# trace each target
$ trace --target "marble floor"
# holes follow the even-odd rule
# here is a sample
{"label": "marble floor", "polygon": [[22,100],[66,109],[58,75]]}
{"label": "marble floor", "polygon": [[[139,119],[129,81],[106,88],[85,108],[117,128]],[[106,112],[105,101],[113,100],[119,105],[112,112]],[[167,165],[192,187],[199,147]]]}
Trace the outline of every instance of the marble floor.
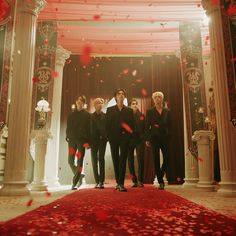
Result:
{"label": "marble floor", "polygon": [[[63,186],[62,190],[52,191],[50,193],[40,192],[31,192],[31,196],[11,197],[6,197],[0,196],[0,223],[16,217],[20,215],[44,205],[51,203],[51,202],[73,192],[70,190],[70,186]],[[179,185],[166,185],[166,190],[182,197],[196,203],[232,218],[236,219],[236,197],[229,197],[223,196],[216,192],[205,191],[198,189],[186,189]],[[95,186],[92,184],[83,184],[77,191],[84,188],[92,188]],[[108,181],[105,185],[105,187],[115,187],[114,183]],[[131,187],[131,183],[127,183],[127,188]],[[31,202],[30,206],[26,205]],[[145,186],[144,189],[145,192]]]}

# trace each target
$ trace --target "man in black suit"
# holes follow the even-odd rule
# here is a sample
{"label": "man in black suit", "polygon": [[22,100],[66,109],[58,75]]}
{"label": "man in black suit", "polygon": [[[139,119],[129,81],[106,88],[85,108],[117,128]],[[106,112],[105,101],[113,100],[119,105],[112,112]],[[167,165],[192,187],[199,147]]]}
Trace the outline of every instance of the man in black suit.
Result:
{"label": "man in black suit", "polygon": [[[96,183],[95,188],[104,188],[105,172],[105,159],[104,159],[107,141],[107,137],[105,127],[105,114],[102,110],[102,107],[105,101],[101,98],[96,98],[94,101],[95,112],[91,114],[91,153],[92,163],[95,181]],[[98,169],[98,162],[99,164],[99,172]]]}
{"label": "man in black suit", "polygon": [[[157,177],[159,185],[159,189],[164,189],[164,183],[163,178],[168,166],[169,152],[170,128],[171,130],[170,117],[170,110],[163,105],[164,96],[162,92],[158,91],[152,94],[152,98],[154,102],[154,107],[148,110],[146,116],[146,146],[152,146],[153,157],[155,170],[155,173]],[[160,169],[160,150],[162,151],[163,157],[163,163]]]}
{"label": "man in black suit", "polygon": [[[130,145],[128,157],[129,170],[132,178],[133,184],[132,188],[133,187],[144,187],[143,183],[144,165],[144,158],[145,152],[144,154],[145,146],[144,138],[145,132],[145,118],[143,114],[139,111],[138,106],[138,102],[136,99],[132,98],[129,102],[129,107],[133,110],[135,125],[135,130]],[[138,162],[138,179],[135,172],[134,161],[134,152],[136,149],[136,153]]]}
{"label": "man in black suit", "polygon": [[[68,158],[68,162],[74,174],[72,186],[72,190],[77,190],[76,186],[81,177],[81,173],[83,165],[83,161],[85,152],[85,148],[89,148],[89,145],[88,145],[90,137],[90,115],[84,108],[86,101],[86,97],[83,95],[78,95],[76,101],[76,110],[69,115],[67,121],[66,135],[66,139],[68,143],[69,151]],[[75,160],[75,155],[77,159],[77,167],[74,162]]]}
{"label": "man in black suit", "polygon": [[117,104],[107,109],[106,118],[106,128],[107,134],[111,149],[111,153],[114,167],[115,176],[117,184],[116,189],[125,193],[128,190],[124,186],[124,182],[126,169],[126,165],[129,147],[134,128],[134,120],[133,113],[132,109],[124,105],[124,100],[126,96],[126,91],[123,89],[116,89],[114,96]]}

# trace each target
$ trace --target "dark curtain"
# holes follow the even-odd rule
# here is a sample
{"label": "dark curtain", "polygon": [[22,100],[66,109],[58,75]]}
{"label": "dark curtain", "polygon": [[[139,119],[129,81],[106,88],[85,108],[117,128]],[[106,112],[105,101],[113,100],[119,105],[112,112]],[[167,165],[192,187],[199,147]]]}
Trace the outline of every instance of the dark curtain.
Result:
{"label": "dark curtain", "polygon": [[172,131],[170,146],[170,159],[168,171],[167,176],[168,182],[173,183],[182,182],[184,175],[184,139],[183,116],[183,101],[182,80],[180,68],[180,60],[175,56],[153,56],[153,72],[152,85],[153,91],[162,91],[165,97],[164,99],[171,111],[171,115]]}
{"label": "dark curtain", "polygon": [[[138,98],[141,103],[141,110],[145,115],[147,109],[151,108],[151,96],[153,91],[159,90],[163,91],[172,111],[175,116],[173,119],[173,134],[175,142],[171,148],[171,161],[168,176],[169,182],[176,182],[177,177],[183,177],[184,173],[183,160],[184,162],[183,145],[183,117],[182,94],[181,74],[178,70],[179,60],[175,57],[170,56],[163,59],[160,57],[100,57],[92,58],[90,66],[82,66],[79,62],[79,55],[72,55],[67,61],[64,68],[63,81],[61,119],[64,124],[71,109],[71,105],[75,102],[76,96],[81,93],[86,95],[89,105],[89,100],[96,97],[101,97],[111,99],[116,88],[126,88],[128,101],[133,97]],[[154,178],[154,172],[150,147],[146,148],[145,157],[144,183],[152,183]]]}

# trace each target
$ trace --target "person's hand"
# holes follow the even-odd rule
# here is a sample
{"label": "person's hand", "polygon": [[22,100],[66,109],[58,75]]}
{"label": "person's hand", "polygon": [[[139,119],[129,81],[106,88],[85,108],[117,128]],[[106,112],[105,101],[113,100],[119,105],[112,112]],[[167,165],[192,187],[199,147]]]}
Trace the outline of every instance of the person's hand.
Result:
{"label": "person's hand", "polygon": [[145,143],[147,147],[151,147],[150,141],[146,141]]}

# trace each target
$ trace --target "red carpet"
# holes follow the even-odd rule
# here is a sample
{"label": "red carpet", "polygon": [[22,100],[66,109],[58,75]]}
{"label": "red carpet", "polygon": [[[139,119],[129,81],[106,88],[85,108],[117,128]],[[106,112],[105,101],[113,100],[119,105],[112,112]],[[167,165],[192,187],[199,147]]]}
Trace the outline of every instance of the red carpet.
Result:
{"label": "red carpet", "polygon": [[111,188],[107,188],[103,190],[97,189],[84,189],[76,192],[45,206],[39,208],[0,225],[0,236],[21,235],[60,235],[64,236],[83,235],[91,235],[95,236],[100,235],[108,236],[117,235],[121,236],[126,235],[163,235],[167,236],[178,235],[180,236],[185,235],[236,235],[236,221],[223,215],[219,214],[166,191],[162,191],[152,186],[146,186],[142,188],[133,189],[129,188],[127,193],[119,192]]}

